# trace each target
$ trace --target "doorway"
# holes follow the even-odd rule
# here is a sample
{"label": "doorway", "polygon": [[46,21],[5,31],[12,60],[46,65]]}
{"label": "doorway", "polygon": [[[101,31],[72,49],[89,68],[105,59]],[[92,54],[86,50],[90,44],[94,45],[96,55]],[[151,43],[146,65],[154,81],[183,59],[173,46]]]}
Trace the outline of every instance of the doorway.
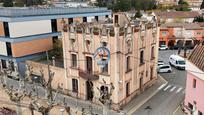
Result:
{"label": "doorway", "polygon": [[126,83],[126,96],[127,98],[130,94],[130,82]]}
{"label": "doorway", "polygon": [[86,81],[86,86],[87,96],[87,100],[88,100],[92,101],[93,97],[93,83],[90,81]]}
{"label": "doorway", "polygon": [[140,80],[140,90],[142,93],[143,89],[143,77],[141,77]]}

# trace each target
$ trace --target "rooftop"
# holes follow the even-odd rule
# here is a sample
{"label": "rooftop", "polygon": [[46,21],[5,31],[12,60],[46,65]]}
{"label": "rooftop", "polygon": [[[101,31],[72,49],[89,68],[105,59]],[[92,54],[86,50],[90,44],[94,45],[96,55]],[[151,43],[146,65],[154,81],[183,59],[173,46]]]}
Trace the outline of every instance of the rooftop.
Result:
{"label": "rooftop", "polygon": [[1,7],[0,10],[0,17],[17,17],[34,16],[38,16],[53,15],[57,15],[72,14],[81,13],[81,14],[85,13],[89,13],[108,12],[106,11],[110,12],[111,11],[106,8],[100,7],[101,8],[97,7],[89,8],[91,7],[81,8],[63,8],[51,7],[45,8],[29,7],[13,7],[5,8]]}
{"label": "rooftop", "polygon": [[201,29],[203,28],[199,25],[201,24],[195,23],[179,23],[169,22],[171,23],[166,23],[161,25],[161,28],[165,28],[174,27],[182,27],[188,30]]}
{"label": "rooftop", "polygon": [[197,24],[201,26],[202,27],[204,27],[204,22],[198,22]]}
{"label": "rooftop", "polygon": [[200,15],[199,12],[193,11],[167,11],[163,12],[155,12],[156,16],[160,17],[161,18],[194,18],[199,16]]}
{"label": "rooftop", "polygon": [[204,72],[204,42],[201,44],[196,46],[191,54],[188,59],[188,60],[196,66],[201,70]]}

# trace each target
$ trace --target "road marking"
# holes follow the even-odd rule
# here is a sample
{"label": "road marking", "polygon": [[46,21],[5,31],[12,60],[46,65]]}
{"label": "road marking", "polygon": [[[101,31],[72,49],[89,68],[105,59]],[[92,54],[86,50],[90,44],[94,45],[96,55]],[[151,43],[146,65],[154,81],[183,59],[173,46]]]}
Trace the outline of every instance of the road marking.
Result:
{"label": "road marking", "polygon": [[172,87],[174,88],[171,88],[171,90],[169,92],[175,91],[173,90],[176,89],[176,86]]}
{"label": "road marking", "polygon": [[185,90],[183,90],[182,93],[185,94]]}
{"label": "road marking", "polygon": [[168,81],[162,77],[162,76],[158,74],[158,78],[159,76],[165,83],[166,85],[168,82]]}
{"label": "road marking", "polygon": [[[127,112],[127,115],[132,115],[135,111],[149,100],[155,95],[159,92],[159,90],[155,90],[155,92],[154,92],[150,95],[144,100],[139,103],[139,104],[135,106]],[[162,77],[159,75],[157,76],[159,77],[166,83],[164,84],[168,84],[168,81],[167,81]]]}
{"label": "road marking", "polygon": [[144,101],[140,102],[141,103],[130,110],[129,111],[127,115],[132,115],[135,111],[149,100],[160,91],[158,90],[156,90],[153,94],[148,96]]}
{"label": "road marking", "polygon": [[184,88],[181,87],[175,92],[178,93]]}
{"label": "road marking", "polygon": [[163,84],[157,89],[160,90],[166,86],[168,84],[166,83],[164,84]]}
{"label": "road marking", "polygon": [[172,115],[176,115],[175,114],[180,108],[180,106],[178,106],[172,114]]}
{"label": "road marking", "polygon": [[163,90],[165,91],[171,87],[171,85],[169,85]]}

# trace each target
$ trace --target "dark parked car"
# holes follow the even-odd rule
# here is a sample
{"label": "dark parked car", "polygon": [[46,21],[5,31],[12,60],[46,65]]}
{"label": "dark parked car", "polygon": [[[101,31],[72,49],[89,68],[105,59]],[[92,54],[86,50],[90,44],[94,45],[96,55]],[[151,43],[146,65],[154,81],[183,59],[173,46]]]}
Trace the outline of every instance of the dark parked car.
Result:
{"label": "dark parked car", "polygon": [[179,46],[182,50],[183,49],[185,48],[183,46],[175,45],[173,46],[172,46],[168,49],[174,50],[175,48],[175,50],[179,49]]}

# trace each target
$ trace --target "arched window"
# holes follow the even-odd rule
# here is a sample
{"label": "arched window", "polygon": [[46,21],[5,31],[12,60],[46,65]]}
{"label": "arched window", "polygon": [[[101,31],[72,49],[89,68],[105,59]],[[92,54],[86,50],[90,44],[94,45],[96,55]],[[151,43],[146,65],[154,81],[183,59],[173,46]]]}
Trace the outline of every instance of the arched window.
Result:
{"label": "arched window", "polygon": [[129,81],[126,85],[126,96],[127,98],[130,94],[130,83]]}
{"label": "arched window", "polygon": [[151,51],[151,59],[154,59],[155,58],[154,49],[155,49],[154,46],[152,46]]}
{"label": "arched window", "polygon": [[71,54],[72,64],[71,66],[73,67],[77,67],[77,55],[75,54]]}
{"label": "arched window", "polygon": [[144,64],[144,51],[142,51],[144,50],[140,51],[140,64]]}
{"label": "arched window", "polygon": [[86,40],[86,46],[87,50],[90,50],[91,41],[90,40]]}
{"label": "arched window", "polygon": [[72,91],[76,93],[78,93],[78,80],[76,79],[72,79]]}
{"label": "arched window", "polygon": [[127,41],[126,42],[126,47],[128,52],[131,52],[131,50],[132,44],[131,46],[132,42],[133,41],[129,40]]}
{"label": "arched window", "polygon": [[107,42],[101,42],[101,46],[104,47],[108,46],[107,45]]}
{"label": "arched window", "polygon": [[131,64],[130,60],[130,56],[127,56],[126,59],[126,72],[130,71],[131,69],[130,64]]}

